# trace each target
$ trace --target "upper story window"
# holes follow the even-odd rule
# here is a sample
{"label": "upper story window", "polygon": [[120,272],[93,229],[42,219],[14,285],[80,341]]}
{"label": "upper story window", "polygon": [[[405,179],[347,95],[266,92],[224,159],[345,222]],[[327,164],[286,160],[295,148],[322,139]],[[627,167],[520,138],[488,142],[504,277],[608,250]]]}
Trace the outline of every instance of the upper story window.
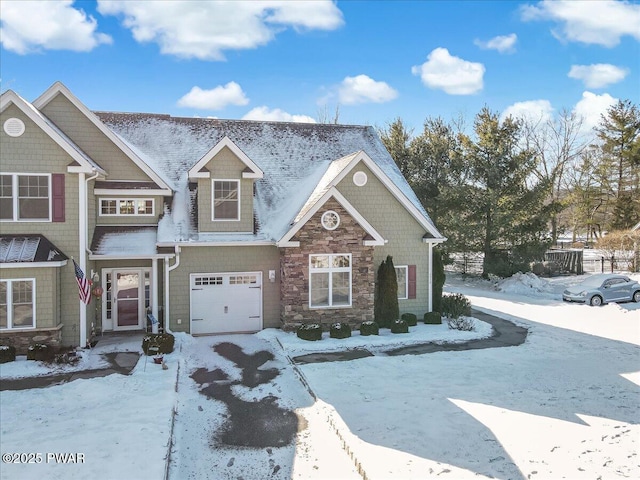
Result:
{"label": "upper story window", "polygon": [[11,221],[51,221],[51,175],[47,174],[0,174],[0,220]]}
{"label": "upper story window", "polygon": [[240,182],[237,180],[213,180],[212,183],[212,220],[217,221],[229,221],[240,220]]}
{"label": "upper story window", "polygon": [[0,329],[31,328],[35,327],[35,314],[34,295],[35,279],[21,279],[19,280],[4,280],[0,281]]}
{"label": "upper story window", "polygon": [[101,198],[100,201],[100,216],[150,216],[154,215],[154,203],[153,199],[144,198],[140,199],[123,199]]}

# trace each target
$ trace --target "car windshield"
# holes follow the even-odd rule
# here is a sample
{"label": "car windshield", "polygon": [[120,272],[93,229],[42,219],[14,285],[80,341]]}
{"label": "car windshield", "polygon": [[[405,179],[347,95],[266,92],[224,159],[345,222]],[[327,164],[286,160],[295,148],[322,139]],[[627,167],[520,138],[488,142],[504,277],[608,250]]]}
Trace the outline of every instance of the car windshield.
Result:
{"label": "car windshield", "polygon": [[580,284],[582,285],[592,287],[600,287],[605,280],[612,278],[620,278],[618,277],[610,277],[594,276],[585,280]]}

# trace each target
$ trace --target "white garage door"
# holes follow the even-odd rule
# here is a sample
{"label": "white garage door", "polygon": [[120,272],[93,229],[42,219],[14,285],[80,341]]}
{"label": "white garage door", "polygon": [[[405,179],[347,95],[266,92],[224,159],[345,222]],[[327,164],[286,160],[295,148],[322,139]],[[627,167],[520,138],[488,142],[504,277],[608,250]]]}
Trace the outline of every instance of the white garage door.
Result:
{"label": "white garage door", "polygon": [[191,317],[190,322],[192,334],[206,334],[244,332],[254,332],[262,329],[262,272],[242,272],[234,273],[193,274],[190,281],[191,285]]}

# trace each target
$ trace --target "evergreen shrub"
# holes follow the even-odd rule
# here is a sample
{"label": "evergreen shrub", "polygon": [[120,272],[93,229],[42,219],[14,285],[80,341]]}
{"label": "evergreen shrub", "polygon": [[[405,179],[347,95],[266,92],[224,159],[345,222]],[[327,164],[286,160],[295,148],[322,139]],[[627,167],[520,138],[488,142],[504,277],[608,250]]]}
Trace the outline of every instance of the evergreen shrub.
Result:
{"label": "evergreen shrub", "polygon": [[443,287],[446,280],[446,275],[444,269],[443,254],[439,249],[435,248],[433,252],[433,309],[436,311],[441,311],[441,306]]}
{"label": "evergreen shrub", "polygon": [[397,278],[393,261],[391,256],[387,256],[385,261],[382,262],[377,272],[377,279],[374,294],[374,320],[381,328],[390,328],[393,321],[399,318],[398,291]]}
{"label": "evergreen shrub", "polygon": [[15,347],[8,345],[0,345],[0,364],[6,363],[10,362],[15,361],[16,355],[16,351]]}
{"label": "evergreen shrub", "polygon": [[437,311],[431,311],[433,312],[429,312],[425,313],[423,319],[425,324],[442,324],[441,312]]}
{"label": "evergreen shrub", "polygon": [[306,324],[300,325],[297,329],[296,333],[298,338],[309,341],[317,341],[322,339],[322,327],[318,324],[312,323],[310,324]]}
{"label": "evergreen shrub", "polygon": [[361,323],[360,328],[360,335],[362,336],[379,335],[379,328],[378,324],[373,321],[366,321]]}
{"label": "evergreen shrub", "polygon": [[[175,338],[172,334],[166,333],[160,333],[156,334],[148,334],[143,337],[142,346],[143,352],[147,355],[154,355],[158,353],[167,354],[173,351],[175,342]],[[157,351],[153,348],[149,352],[149,347],[153,347],[157,346],[158,350]]]}
{"label": "evergreen shrub", "polygon": [[406,321],[401,319],[397,320],[395,320],[391,325],[391,333],[398,334],[404,333],[408,333],[409,331],[408,325]]}
{"label": "evergreen shrub", "polygon": [[475,323],[473,318],[468,317],[464,316],[461,316],[457,318],[448,318],[447,321],[449,329],[452,329],[462,331],[475,331]]}
{"label": "evergreen shrub", "polygon": [[401,317],[401,319],[406,321],[408,326],[416,326],[417,324],[417,317],[415,314],[411,313],[403,313]]}
{"label": "evergreen shrub", "polygon": [[333,323],[330,327],[330,338],[341,339],[351,337],[351,329],[349,325],[350,324],[337,322],[338,323]]}
{"label": "evergreen shrub", "polygon": [[54,357],[55,353],[54,349],[47,345],[39,343],[36,343],[29,346],[27,350],[27,360],[44,361],[52,361]]}
{"label": "evergreen shrub", "polygon": [[468,299],[463,294],[452,294],[443,296],[442,301],[442,315],[448,318],[458,319],[461,316],[470,316],[471,312],[471,305]]}

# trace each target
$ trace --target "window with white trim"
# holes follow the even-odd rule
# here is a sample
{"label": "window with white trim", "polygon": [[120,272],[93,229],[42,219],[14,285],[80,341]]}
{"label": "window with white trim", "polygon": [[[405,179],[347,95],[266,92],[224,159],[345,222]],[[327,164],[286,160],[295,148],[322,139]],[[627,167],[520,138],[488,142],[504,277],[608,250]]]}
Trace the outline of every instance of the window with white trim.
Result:
{"label": "window with white trim", "polygon": [[51,174],[0,174],[0,220],[19,221],[50,221],[51,199],[50,192]]}
{"label": "window with white trim", "polygon": [[110,198],[100,198],[100,216],[154,216],[154,200],[150,198],[141,198],[137,199],[131,198],[120,199]]}
{"label": "window with white trim", "polygon": [[10,329],[35,328],[35,279],[17,279],[15,280],[4,280],[0,281],[0,329]]}
{"label": "window with white trim", "polygon": [[240,184],[239,180],[212,180],[212,221],[231,221],[240,220]]}
{"label": "window with white trim", "polygon": [[309,256],[309,304],[311,308],[351,307],[352,293],[352,269],[351,254],[319,254]]}
{"label": "window with white trim", "polygon": [[408,299],[408,266],[395,266],[395,270],[397,279],[398,293],[398,299]]}

